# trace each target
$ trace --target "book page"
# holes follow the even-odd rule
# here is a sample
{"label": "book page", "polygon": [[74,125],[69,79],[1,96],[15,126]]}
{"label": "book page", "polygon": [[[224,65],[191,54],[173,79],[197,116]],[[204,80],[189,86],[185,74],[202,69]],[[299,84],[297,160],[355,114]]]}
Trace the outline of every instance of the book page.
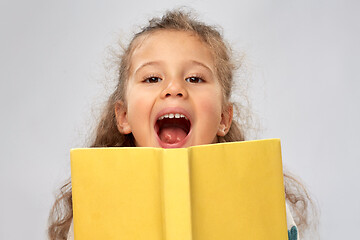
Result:
{"label": "book page", "polygon": [[190,148],[190,172],[193,238],[197,240],[244,239],[287,239],[286,216],[280,144],[278,139],[219,144]]}
{"label": "book page", "polygon": [[72,169],[73,204],[74,220],[74,235],[76,240],[103,239],[142,239],[157,240],[162,239],[163,232],[162,225],[162,209],[160,171],[160,166],[162,153],[161,149],[144,148],[140,151],[136,148],[93,148],[71,150]]}

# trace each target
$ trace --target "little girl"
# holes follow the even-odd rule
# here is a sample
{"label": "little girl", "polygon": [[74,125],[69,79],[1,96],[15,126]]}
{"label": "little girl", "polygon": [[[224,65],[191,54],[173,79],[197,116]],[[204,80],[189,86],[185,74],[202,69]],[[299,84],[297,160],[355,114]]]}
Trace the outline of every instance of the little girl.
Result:
{"label": "little girl", "polygon": [[[190,14],[179,11],[172,11],[167,13],[160,19],[156,18],[149,20],[149,25],[140,32],[136,34],[121,57],[118,82],[116,89],[110,97],[102,117],[97,127],[95,140],[90,147],[150,147],[177,148],[205,144],[238,141],[244,141],[244,131],[233,117],[234,104],[230,102],[230,98],[233,82],[234,65],[230,56],[231,52],[218,31],[214,28],[191,18]],[[298,230],[303,231],[307,225],[306,210],[309,199],[304,189],[299,182],[285,174],[285,192],[287,203],[287,219],[289,239],[293,240],[298,239]],[[72,206],[71,181],[62,187],[62,192],[55,202],[50,218],[49,235],[50,239],[72,239]]]}

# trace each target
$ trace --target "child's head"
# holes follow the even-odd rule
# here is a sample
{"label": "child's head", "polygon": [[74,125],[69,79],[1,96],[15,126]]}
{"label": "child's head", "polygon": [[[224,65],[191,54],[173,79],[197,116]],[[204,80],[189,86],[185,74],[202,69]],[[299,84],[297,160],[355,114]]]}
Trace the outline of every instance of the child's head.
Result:
{"label": "child's head", "polygon": [[232,121],[233,111],[233,106],[230,101],[234,67],[230,57],[230,51],[224,42],[219,32],[214,28],[192,19],[187,14],[180,11],[169,12],[161,19],[156,18],[151,20],[149,25],[140,32],[136,34],[122,56],[119,71],[119,81],[116,89],[109,99],[106,111],[98,127],[96,139],[93,146],[141,146],[164,147],[183,147],[220,142],[243,140],[243,135],[236,122]]}

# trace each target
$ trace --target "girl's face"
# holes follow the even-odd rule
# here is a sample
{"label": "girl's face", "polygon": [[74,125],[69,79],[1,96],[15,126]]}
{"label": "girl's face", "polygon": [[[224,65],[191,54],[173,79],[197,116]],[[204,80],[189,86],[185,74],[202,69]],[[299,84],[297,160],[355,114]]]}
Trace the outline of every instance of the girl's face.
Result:
{"label": "girl's face", "polygon": [[199,38],[187,32],[163,30],[152,33],[141,40],[131,56],[131,65],[125,95],[126,103],[118,101],[115,111],[119,131],[124,134],[132,133],[135,139],[136,146],[145,147],[179,148],[216,142],[216,135],[225,136],[230,126],[232,118],[232,105],[223,109],[223,99],[221,86],[216,76],[213,56],[207,45],[202,42]]}

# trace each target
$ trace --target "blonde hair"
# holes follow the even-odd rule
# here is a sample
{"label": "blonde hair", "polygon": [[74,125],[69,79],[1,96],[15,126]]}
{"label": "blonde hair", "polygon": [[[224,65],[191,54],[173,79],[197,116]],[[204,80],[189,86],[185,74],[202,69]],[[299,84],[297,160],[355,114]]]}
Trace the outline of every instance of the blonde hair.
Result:
{"label": "blonde hair", "polygon": [[[132,53],[139,43],[142,38],[156,31],[168,30],[181,31],[185,31],[195,35],[206,44],[208,45],[213,54],[216,72],[218,78],[222,88],[224,99],[224,103],[229,103],[233,85],[233,79],[235,68],[231,55],[231,49],[225,42],[221,34],[215,27],[207,25],[191,17],[191,13],[178,10],[168,11],[162,18],[154,18],[150,20],[148,25],[135,35],[128,46],[120,57],[120,65],[118,69],[118,83],[114,91],[110,96],[108,100],[95,133],[95,138],[90,147],[124,147],[135,146],[134,142],[134,138],[132,134],[123,135],[118,130],[115,115],[115,104],[120,100],[126,102],[125,95],[127,81],[129,72]],[[67,235],[72,219],[72,198],[71,181],[69,180],[62,188],[55,202],[50,214],[48,233],[50,239],[66,239]],[[308,218],[307,213],[308,206],[311,201],[305,189],[299,181],[287,174],[284,174],[285,188],[285,195],[295,216],[295,220],[301,232],[308,226]],[[218,137],[217,142],[226,142],[245,141],[244,127],[234,119],[228,133],[223,137]],[[239,116],[245,118],[248,116]]]}

